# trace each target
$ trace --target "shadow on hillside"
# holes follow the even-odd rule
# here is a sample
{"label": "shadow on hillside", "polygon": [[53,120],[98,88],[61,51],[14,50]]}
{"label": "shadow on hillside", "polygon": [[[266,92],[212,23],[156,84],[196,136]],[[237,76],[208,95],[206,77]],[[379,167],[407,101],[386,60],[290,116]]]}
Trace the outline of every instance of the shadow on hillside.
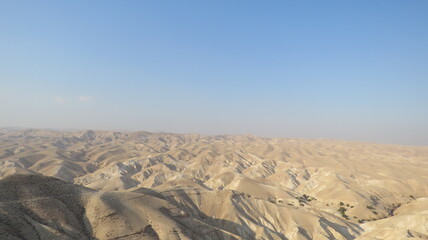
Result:
{"label": "shadow on hillside", "polygon": [[[165,196],[153,190],[145,188],[143,188],[133,192],[145,194],[165,200],[184,212],[183,214],[172,213],[171,209],[163,209],[164,213],[168,215],[181,224],[182,230],[184,234],[193,239],[198,235],[202,234],[208,238],[213,239],[230,239],[232,240],[239,239],[234,236],[242,237],[244,239],[255,239],[255,232],[250,229],[249,227],[244,224],[239,224],[228,220],[211,217],[200,211],[198,206],[194,202],[187,192],[183,189],[175,190],[173,195]],[[174,196],[180,195],[180,201],[176,200]],[[201,194],[199,191],[194,194]]]}

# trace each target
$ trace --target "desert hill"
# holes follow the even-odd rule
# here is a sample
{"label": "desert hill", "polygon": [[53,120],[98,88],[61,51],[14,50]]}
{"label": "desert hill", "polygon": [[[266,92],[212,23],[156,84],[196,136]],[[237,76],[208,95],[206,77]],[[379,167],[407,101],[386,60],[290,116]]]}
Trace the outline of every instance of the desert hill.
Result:
{"label": "desert hill", "polygon": [[0,130],[0,186],[0,238],[15,239],[59,239],[150,239],[243,239],[428,239],[428,147],[404,146],[342,141],[265,138],[250,136],[213,136],[139,132],[20,130]]}

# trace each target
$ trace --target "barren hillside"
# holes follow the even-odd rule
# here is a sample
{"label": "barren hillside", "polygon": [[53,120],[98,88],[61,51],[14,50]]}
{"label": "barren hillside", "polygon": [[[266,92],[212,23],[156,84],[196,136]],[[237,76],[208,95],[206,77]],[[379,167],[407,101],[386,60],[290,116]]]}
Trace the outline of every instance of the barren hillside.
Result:
{"label": "barren hillside", "polygon": [[327,140],[273,139],[250,136],[212,136],[138,132],[84,131],[74,132],[39,130],[0,130],[0,239],[123,239],[395,239],[428,239],[428,147],[417,147]]}

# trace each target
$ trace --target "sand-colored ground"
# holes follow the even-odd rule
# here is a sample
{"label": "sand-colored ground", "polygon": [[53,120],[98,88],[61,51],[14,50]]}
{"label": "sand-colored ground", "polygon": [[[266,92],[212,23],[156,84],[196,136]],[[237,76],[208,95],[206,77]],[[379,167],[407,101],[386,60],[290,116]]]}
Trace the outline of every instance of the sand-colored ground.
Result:
{"label": "sand-colored ground", "polygon": [[131,133],[100,131],[65,132],[42,130],[0,130],[0,239],[290,239],[428,239],[428,147],[417,147],[328,140],[272,139],[249,136],[212,136],[138,132]]}

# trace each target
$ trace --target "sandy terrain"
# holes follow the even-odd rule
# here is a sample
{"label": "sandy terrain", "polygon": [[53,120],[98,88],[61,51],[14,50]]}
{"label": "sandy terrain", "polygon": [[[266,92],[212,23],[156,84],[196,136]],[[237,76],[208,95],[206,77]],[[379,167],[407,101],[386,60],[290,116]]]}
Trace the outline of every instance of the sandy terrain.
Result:
{"label": "sandy terrain", "polygon": [[93,131],[67,132],[40,130],[0,130],[0,239],[368,239],[428,239],[428,147],[403,146],[329,140],[272,139],[249,136],[216,136],[168,134],[164,133]]}

